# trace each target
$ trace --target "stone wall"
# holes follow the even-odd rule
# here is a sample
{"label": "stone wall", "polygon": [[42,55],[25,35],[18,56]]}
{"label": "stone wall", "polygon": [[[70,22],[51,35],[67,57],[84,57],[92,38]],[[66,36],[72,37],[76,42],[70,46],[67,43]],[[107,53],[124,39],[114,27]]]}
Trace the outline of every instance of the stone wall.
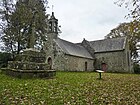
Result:
{"label": "stone wall", "polygon": [[131,72],[130,68],[131,68],[129,63],[128,65],[128,59],[126,51],[125,50],[123,51],[110,52],[100,53],[95,53],[96,60],[95,64],[95,68],[97,69],[101,69],[102,67],[103,62],[105,65],[106,63],[107,70],[105,71],[110,72],[128,72],[126,73],[130,72],[129,73]]}
{"label": "stone wall", "polygon": [[67,69],[66,67],[65,70],[67,71],[94,71],[94,60],[92,59],[90,59],[79,57],[69,55],[65,55],[67,59],[66,64]]}
{"label": "stone wall", "polygon": [[27,78],[25,79],[34,78],[52,78],[56,75],[56,71],[54,70],[28,70],[30,71],[26,70],[12,69],[7,68],[3,68],[2,71],[4,74],[15,77],[20,78]]}
{"label": "stone wall", "polygon": [[106,63],[107,71],[108,72],[117,72],[130,73],[134,73],[133,67],[132,65],[129,47],[128,41],[126,40],[124,48],[124,50],[118,51],[109,52],[95,53],[95,59],[96,57],[95,65],[95,69],[101,69],[102,67],[103,62],[105,65]]}
{"label": "stone wall", "polygon": [[45,48],[46,46],[45,50],[46,48],[46,64],[48,64],[48,59],[51,58],[52,60],[52,69],[58,70],[62,70],[63,67],[63,70],[65,66],[65,62],[66,60],[64,54],[60,47],[54,42],[56,41],[52,41],[52,43],[48,40],[47,40],[46,44]]}
{"label": "stone wall", "polygon": [[[94,69],[94,65],[93,67],[94,63],[94,60],[92,59],[90,59],[79,57],[74,56],[70,55],[63,55],[62,57],[58,57],[60,58],[56,60],[55,58],[55,62],[54,65],[55,63],[54,67],[56,70],[65,71],[93,71]],[[86,63],[87,61],[87,68],[86,66],[85,62]]]}
{"label": "stone wall", "polygon": [[22,53],[17,56],[15,61],[9,61],[8,64],[8,68],[2,69],[2,72],[5,74],[16,77],[21,78],[37,78],[35,77],[44,78],[51,78],[55,76],[56,75],[56,71],[51,69],[49,65],[45,63],[46,59],[45,54],[43,51],[38,51],[34,49],[30,48],[25,50],[24,49],[23,53]]}
{"label": "stone wall", "polygon": [[[86,49],[89,50],[91,49],[90,53],[94,58],[94,53],[95,55],[95,59],[89,59],[76,56],[65,54],[63,50],[61,48],[55,41],[56,40],[50,39],[52,40],[47,40],[45,48],[46,52],[46,63],[48,63],[48,59],[51,58],[52,62],[52,69],[63,71],[93,71],[98,69],[102,69],[105,66],[107,72],[122,72],[131,73],[133,72],[132,68],[132,64],[130,58],[130,53],[129,49],[128,42],[125,43],[124,50],[118,51],[107,52],[103,52],[99,53],[93,51],[95,50],[90,47]],[[86,47],[87,46],[91,46],[85,41],[84,40],[82,44],[84,45],[85,49]],[[86,70],[86,66],[87,64],[87,68]]]}

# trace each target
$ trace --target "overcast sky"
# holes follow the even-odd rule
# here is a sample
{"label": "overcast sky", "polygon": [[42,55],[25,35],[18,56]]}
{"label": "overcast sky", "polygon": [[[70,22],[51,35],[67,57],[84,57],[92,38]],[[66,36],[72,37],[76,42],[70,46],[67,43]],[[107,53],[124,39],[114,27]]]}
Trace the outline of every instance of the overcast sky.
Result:
{"label": "overcast sky", "polygon": [[118,7],[118,6],[114,4],[115,0],[49,0],[49,6],[51,8],[47,10],[49,14],[52,11],[51,6],[54,5],[54,9],[52,10],[55,12],[55,16],[58,20],[60,26],[61,24],[61,30],[62,32],[59,37],[66,40],[73,42],[81,42],[83,39],[84,38],[90,41],[103,39],[105,35],[107,35],[110,31],[112,29],[119,25],[121,23],[129,21],[123,17],[128,14],[128,10],[126,8],[122,7]]}

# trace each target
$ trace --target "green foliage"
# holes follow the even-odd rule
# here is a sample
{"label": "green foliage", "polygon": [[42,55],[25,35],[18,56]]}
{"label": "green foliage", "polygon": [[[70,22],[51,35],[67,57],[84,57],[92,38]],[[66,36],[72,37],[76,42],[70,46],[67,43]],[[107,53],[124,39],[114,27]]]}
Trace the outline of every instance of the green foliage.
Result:
{"label": "green foliage", "polygon": [[3,0],[3,7],[2,7],[3,12],[0,13],[1,17],[0,19],[3,20],[6,25],[5,25],[1,23],[2,28],[3,32],[2,40],[4,43],[6,47],[5,46],[5,50],[9,51],[13,53],[19,53],[20,51],[21,50],[28,47],[31,40],[32,40],[31,35],[34,34],[35,38],[35,46],[38,47],[42,46],[43,44],[43,42],[46,38],[45,34],[47,25],[46,20],[47,19],[46,12],[45,3],[47,3],[43,0],[17,0],[16,4],[14,4],[11,0],[9,5],[9,0]]}
{"label": "green foliage", "polygon": [[140,87],[139,89],[140,84],[139,79],[140,81],[140,76],[135,74],[123,74],[103,73],[102,76],[103,80],[98,80],[98,73],[75,72],[74,72],[57,72],[57,76],[53,79],[19,79],[6,76],[2,74],[0,74],[0,104],[3,105],[56,105],[102,105],[106,104],[113,105],[118,105],[135,104],[139,105],[140,103]]}
{"label": "green foliage", "polygon": [[9,60],[11,60],[11,54],[10,53],[0,52],[0,67],[6,67],[8,63]]}
{"label": "green foliage", "polygon": [[123,37],[123,36],[127,37],[129,43],[129,47],[131,52],[131,56],[133,59],[137,59],[139,55],[138,54],[138,50],[140,50],[140,48],[137,46],[139,46],[140,38],[140,30],[139,32],[140,28],[140,22],[136,21],[132,21],[134,22],[126,23],[121,23],[120,25],[113,29],[111,31],[106,37],[106,38],[110,38]]}
{"label": "green foliage", "polygon": [[134,18],[132,19],[136,20],[140,21],[140,13],[139,15],[140,9],[140,1],[138,0],[116,0],[116,2],[114,2],[120,6],[124,6],[131,12],[128,14],[128,18]]}
{"label": "green foliage", "polygon": [[140,64],[136,63],[133,64],[134,68],[134,71],[135,73],[139,73],[140,75]]}
{"label": "green foliage", "polygon": [[130,18],[134,21],[128,24],[129,26],[129,28],[131,32],[128,34],[132,34],[132,37],[130,39],[130,47],[132,52],[131,53],[134,59],[137,59],[139,55],[138,54],[137,50],[140,50],[140,48],[138,44],[140,44],[140,43],[137,42],[140,42],[140,0],[116,0],[116,1],[115,3],[120,6],[124,6],[128,9],[130,13],[126,16],[124,17]]}

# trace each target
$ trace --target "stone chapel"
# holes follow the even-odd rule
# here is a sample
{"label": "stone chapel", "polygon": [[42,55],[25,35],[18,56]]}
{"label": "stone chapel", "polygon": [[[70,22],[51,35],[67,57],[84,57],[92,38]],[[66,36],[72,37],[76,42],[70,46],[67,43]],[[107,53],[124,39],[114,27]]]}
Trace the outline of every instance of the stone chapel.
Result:
{"label": "stone chapel", "polygon": [[47,40],[45,45],[44,48],[46,52],[46,63],[50,65],[50,69],[53,69],[61,71],[94,71],[98,69],[105,70],[103,71],[110,72],[118,72],[133,73],[132,65],[130,57],[130,52],[127,39],[126,37],[122,37],[118,38],[107,39],[92,41],[88,41],[85,39],[80,43],[73,43],[59,38],[58,35],[59,30],[58,25],[58,19],[55,18],[54,13],[53,11],[52,14],[48,20],[48,30],[46,36],[47,34]]}

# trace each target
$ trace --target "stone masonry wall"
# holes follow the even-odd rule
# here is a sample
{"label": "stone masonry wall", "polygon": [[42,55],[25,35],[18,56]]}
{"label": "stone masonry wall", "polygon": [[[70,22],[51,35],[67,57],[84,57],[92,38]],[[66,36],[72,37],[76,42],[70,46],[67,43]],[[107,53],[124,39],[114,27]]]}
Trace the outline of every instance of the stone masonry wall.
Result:
{"label": "stone masonry wall", "polygon": [[85,62],[87,62],[87,71],[93,71],[94,69],[93,63],[94,65],[94,60],[80,57],[69,55],[65,54],[62,50],[55,42],[54,40],[52,44],[49,43],[51,42],[47,42],[46,45],[47,49],[46,50],[46,62],[47,64],[47,60],[50,56],[52,60],[52,68],[56,70],[63,71],[85,71]]}
{"label": "stone masonry wall", "polygon": [[[93,71],[94,69],[94,60],[92,59],[82,58],[69,55],[66,55],[67,60],[68,59],[66,63],[67,68],[64,70],[71,71]],[[86,64],[85,64],[87,61],[87,70],[86,68]]]}
{"label": "stone masonry wall", "polygon": [[101,69],[102,62],[103,64],[104,62],[107,66],[107,72],[131,72],[128,70],[128,66],[129,66],[127,62],[128,62],[125,51],[120,51],[116,52],[110,52],[106,53],[108,52],[102,53],[95,53],[96,60],[95,67],[97,69]]}
{"label": "stone masonry wall", "polygon": [[[70,55],[63,55],[61,58],[59,57],[61,59],[55,60],[55,69],[63,71],[93,71],[94,69],[94,65],[93,67],[94,61],[95,60],[83,58],[79,57],[77,57]],[[87,70],[86,67],[85,62],[87,62]]]}

